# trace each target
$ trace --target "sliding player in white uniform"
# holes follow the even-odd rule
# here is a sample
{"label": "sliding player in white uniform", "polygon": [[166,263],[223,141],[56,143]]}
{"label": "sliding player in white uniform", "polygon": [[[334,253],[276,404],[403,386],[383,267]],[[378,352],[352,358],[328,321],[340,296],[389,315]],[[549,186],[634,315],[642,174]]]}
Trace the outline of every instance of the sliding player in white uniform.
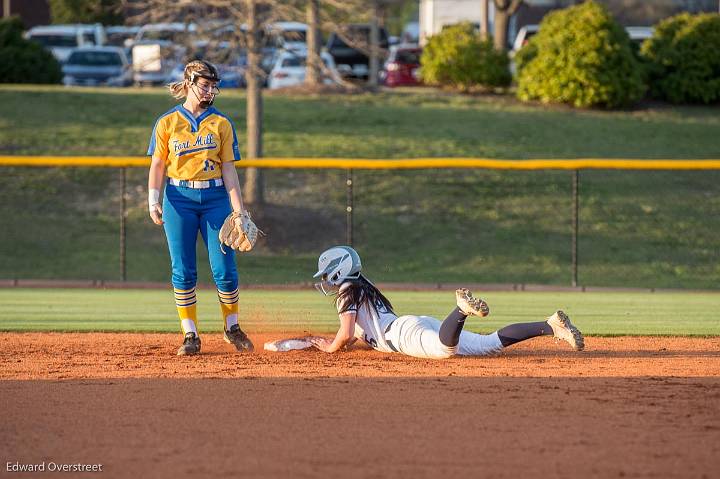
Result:
{"label": "sliding player in white uniform", "polygon": [[545,321],[511,324],[489,335],[463,331],[466,316],[473,315],[484,317],[490,313],[486,302],[473,296],[471,292],[463,288],[456,291],[457,306],[443,322],[431,317],[410,315],[398,316],[394,313],[391,303],[370,281],[361,274],[361,260],[356,251],[348,246],[336,246],[322,253],[318,262],[318,270],[314,277],[322,280],[315,286],[326,295],[337,294],[336,305],[339,316],[340,326],[334,339],[316,338],[311,339],[312,344],[320,350],[330,353],[335,352],[359,339],[378,351],[387,352],[397,352],[420,358],[443,359],[454,355],[481,356],[498,354],[504,348],[521,341],[542,335],[552,335],[567,342],[577,351],[584,349],[583,336],[562,311],[557,311]]}

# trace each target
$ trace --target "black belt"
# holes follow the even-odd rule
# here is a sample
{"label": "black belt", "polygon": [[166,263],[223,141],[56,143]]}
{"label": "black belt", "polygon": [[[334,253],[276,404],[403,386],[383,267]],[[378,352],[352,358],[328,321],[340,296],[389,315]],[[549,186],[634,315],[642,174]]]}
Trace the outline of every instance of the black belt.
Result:
{"label": "black belt", "polygon": [[387,344],[393,352],[399,352],[398,350],[386,336],[394,323],[394,321],[393,321],[386,327],[385,332],[385,340]]}

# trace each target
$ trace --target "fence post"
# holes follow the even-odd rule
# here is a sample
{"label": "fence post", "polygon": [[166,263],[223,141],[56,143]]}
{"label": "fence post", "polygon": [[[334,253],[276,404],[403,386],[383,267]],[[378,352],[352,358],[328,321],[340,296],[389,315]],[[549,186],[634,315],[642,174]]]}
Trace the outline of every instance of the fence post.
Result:
{"label": "fence post", "polygon": [[120,212],[120,265],[121,279],[123,282],[127,280],[126,269],[126,168],[120,168],[121,191]]}
{"label": "fence post", "polygon": [[353,246],[353,176],[353,169],[347,169],[346,190],[346,203],[346,242],[348,246]]}
{"label": "fence post", "polygon": [[571,247],[572,251],[572,278],[571,283],[573,287],[578,287],[578,242],[579,220],[579,170],[573,170],[572,183],[572,243]]}

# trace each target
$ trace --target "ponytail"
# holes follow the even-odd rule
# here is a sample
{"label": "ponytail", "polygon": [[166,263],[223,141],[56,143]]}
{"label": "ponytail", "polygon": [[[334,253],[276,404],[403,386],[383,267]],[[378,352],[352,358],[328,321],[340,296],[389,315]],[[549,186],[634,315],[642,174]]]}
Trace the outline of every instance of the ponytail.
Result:
{"label": "ponytail", "polygon": [[166,86],[170,93],[174,98],[179,100],[183,98],[187,95],[187,85],[185,81],[174,82],[167,85]]}
{"label": "ponytail", "polygon": [[372,307],[377,309],[377,305],[382,305],[389,311],[394,313],[391,302],[369,281],[361,274],[358,279],[353,279],[348,281],[350,286],[344,289],[340,292],[337,300],[337,304],[341,305],[339,313],[342,313],[354,306],[360,308],[364,303],[368,303]]}

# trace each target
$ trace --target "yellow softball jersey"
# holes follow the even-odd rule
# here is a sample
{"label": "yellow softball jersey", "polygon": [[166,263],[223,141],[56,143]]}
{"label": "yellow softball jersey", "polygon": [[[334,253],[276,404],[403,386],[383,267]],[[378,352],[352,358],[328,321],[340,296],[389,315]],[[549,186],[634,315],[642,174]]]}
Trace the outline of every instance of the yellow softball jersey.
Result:
{"label": "yellow softball jersey", "polygon": [[183,180],[208,180],[222,177],[221,163],[236,161],[241,160],[235,129],[231,120],[213,107],[209,108],[197,118],[181,105],[178,105],[158,118],[153,130],[147,155],[160,157],[165,160],[167,177]]}

